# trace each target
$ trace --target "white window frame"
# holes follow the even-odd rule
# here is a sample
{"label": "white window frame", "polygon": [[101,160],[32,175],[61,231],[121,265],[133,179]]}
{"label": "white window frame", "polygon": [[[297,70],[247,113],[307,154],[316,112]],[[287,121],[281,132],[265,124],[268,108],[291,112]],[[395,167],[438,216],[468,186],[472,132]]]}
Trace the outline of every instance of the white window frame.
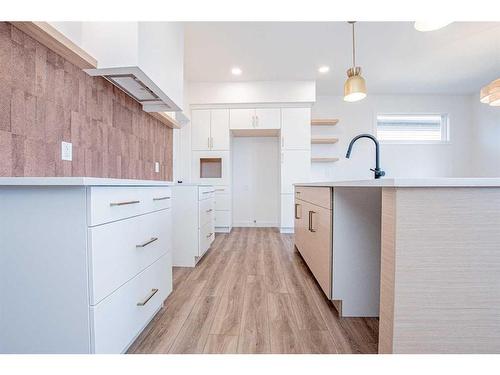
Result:
{"label": "white window frame", "polygon": [[378,120],[377,120],[379,116],[439,116],[443,119],[441,131],[441,140],[431,141],[433,140],[378,140],[382,144],[428,144],[432,145],[441,144],[451,144],[450,131],[450,117],[448,113],[432,113],[424,112],[426,113],[418,112],[406,113],[398,112],[381,112],[379,113],[375,113],[374,118],[374,132],[373,134],[377,135],[378,131]]}

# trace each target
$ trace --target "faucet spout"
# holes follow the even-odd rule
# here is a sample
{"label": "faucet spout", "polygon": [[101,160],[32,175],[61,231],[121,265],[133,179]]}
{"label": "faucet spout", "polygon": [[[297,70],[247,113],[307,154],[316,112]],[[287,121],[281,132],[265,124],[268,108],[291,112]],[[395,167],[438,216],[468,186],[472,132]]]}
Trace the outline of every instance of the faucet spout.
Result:
{"label": "faucet spout", "polygon": [[374,179],[378,179],[386,174],[385,173],[384,171],[380,169],[380,158],[379,143],[378,141],[373,135],[369,134],[360,134],[353,138],[350,143],[348,147],[348,149],[346,153],[346,158],[350,158],[353,146],[356,141],[361,138],[366,138],[370,139],[374,142],[375,146],[375,169],[369,169],[374,172]]}

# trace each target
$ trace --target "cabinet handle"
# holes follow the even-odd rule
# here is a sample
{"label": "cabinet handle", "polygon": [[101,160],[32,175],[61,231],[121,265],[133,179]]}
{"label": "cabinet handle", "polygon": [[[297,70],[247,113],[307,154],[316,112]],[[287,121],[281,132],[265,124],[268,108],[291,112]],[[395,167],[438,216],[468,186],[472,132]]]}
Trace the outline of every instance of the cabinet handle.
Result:
{"label": "cabinet handle", "polygon": [[136,248],[143,248],[152,243],[158,240],[158,238],[156,237],[154,237],[144,243],[139,245],[136,245]]}
{"label": "cabinet handle", "polygon": [[213,233],[209,233],[206,237],[206,238],[210,238],[211,237]]}
{"label": "cabinet handle", "polygon": [[301,217],[298,216],[298,209],[300,205],[301,204],[295,203],[295,217],[296,219],[300,219]]}
{"label": "cabinet handle", "polygon": [[225,189],[215,189],[215,191],[225,191]]}
{"label": "cabinet handle", "polygon": [[211,209],[209,209],[205,211],[208,213],[214,211]]}
{"label": "cabinet handle", "polygon": [[213,191],[204,191],[206,192],[202,192],[202,194],[206,194],[213,193]]}
{"label": "cabinet handle", "polygon": [[256,127],[259,127],[259,118],[257,114],[256,119]]}
{"label": "cabinet handle", "polygon": [[110,205],[111,207],[116,206],[120,206],[134,204],[140,203],[140,201],[138,200],[133,200],[133,201],[115,202],[111,202]]}
{"label": "cabinet handle", "polygon": [[310,232],[316,232],[316,231],[314,228],[313,230],[312,215],[316,213],[317,212],[311,211],[309,211],[309,228],[308,228]]}
{"label": "cabinet handle", "polygon": [[137,303],[137,306],[145,306],[149,301],[159,290],[160,289],[155,288],[151,290],[150,294],[142,301]]}
{"label": "cabinet handle", "polygon": [[210,148],[210,137],[207,137],[207,146],[209,150]]}
{"label": "cabinet handle", "polygon": [[213,137],[210,137],[210,148],[213,149]]}
{"label": "cabinet handle", "polygon": [[170,199],[170,197],[166,196],[164,197],[155,197],[154,196],[153,201],[157,201],[166,200]]}
{"label": "cabinet handle", "polygon": [[283,149],[284,145],[284,136],[281,136],[281,146]]}

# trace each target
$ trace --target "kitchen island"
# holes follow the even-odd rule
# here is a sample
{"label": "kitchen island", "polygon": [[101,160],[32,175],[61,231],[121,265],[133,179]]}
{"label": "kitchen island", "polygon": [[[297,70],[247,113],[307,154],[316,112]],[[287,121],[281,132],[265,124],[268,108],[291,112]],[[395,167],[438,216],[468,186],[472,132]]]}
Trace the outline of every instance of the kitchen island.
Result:
{"label": "kitchen island", "polygon": [[295,244],[325,293],[334,303],[342,316],[376,316],[373,310],[379,310],[379,353],[500,353],[500,178],[435,178],[423,179],[388,178],[376,180],[346,181],[295,184]]}

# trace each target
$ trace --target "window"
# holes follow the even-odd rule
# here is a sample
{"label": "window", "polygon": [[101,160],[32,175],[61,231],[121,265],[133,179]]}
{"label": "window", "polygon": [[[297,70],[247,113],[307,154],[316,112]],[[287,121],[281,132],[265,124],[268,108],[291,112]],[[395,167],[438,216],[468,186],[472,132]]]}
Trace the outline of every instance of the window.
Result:
{"label": "window", "polygon": [[420,114],[410,115],[382,114],[377,116],[377,120],[376,129],[377,137],[380,141],[408,143],[424,143],[445,142],[449,140],[448,135],[448,116],[440,114]]}

